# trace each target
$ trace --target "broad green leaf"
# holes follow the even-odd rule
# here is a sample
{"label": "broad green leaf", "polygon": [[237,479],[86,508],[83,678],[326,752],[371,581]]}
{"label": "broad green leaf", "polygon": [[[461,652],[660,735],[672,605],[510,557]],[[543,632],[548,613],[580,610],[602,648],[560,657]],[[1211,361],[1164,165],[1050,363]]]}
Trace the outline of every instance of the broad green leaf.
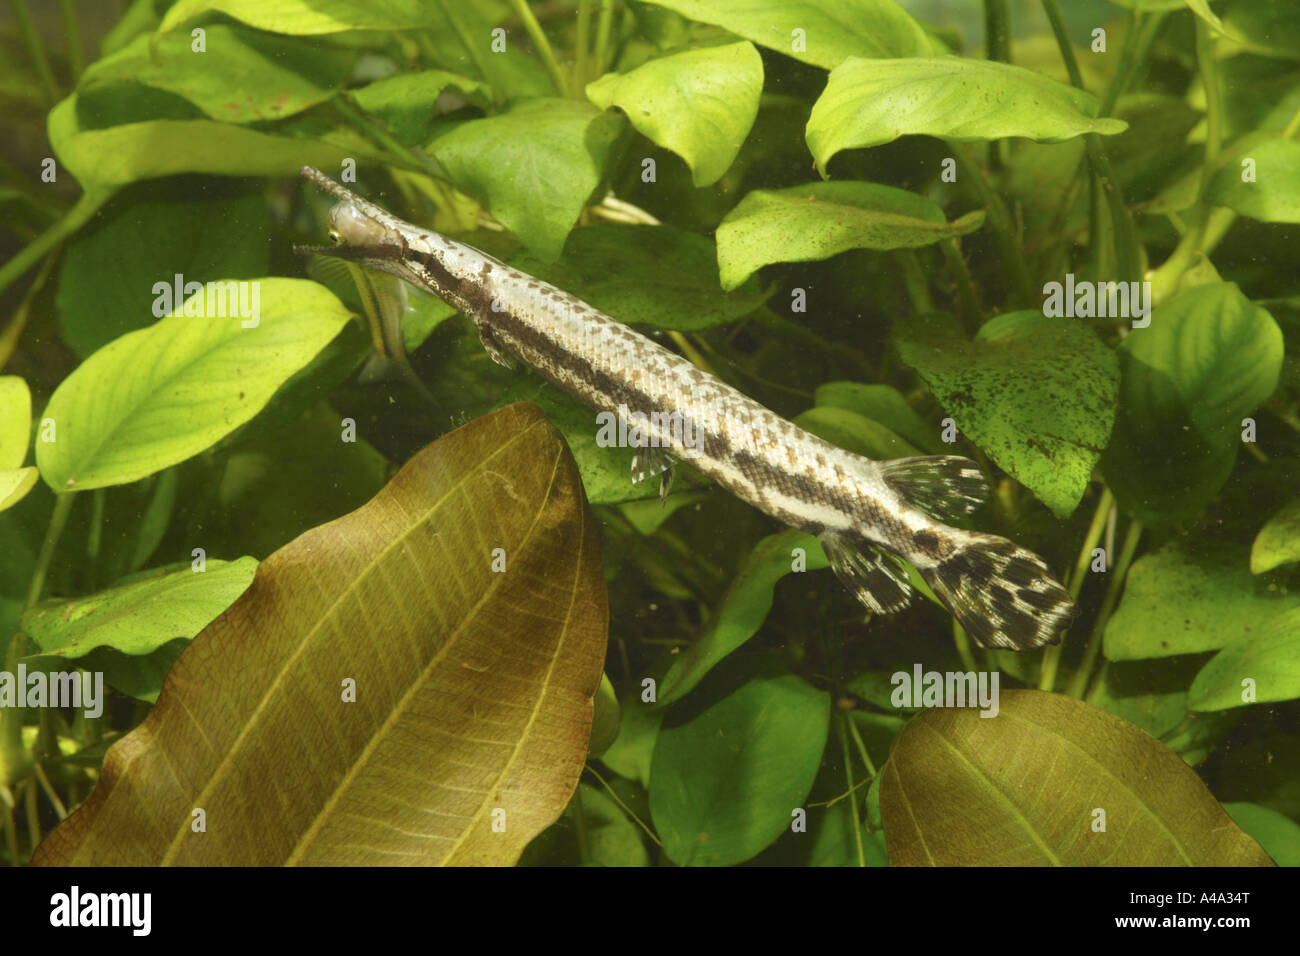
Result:
{"label": "broad green leaf", "polygon": [[1153,310],[1148,328],[1134,329],[1118,348],[1121,371],[1119,410],[1112,439],[1102,460],[1102,469],[1121,506],[1147,524],[1162,525],[1194,515],[1213,498],[1233,468],[1244,420],[1277,388],[1283,355],[1283,335],[1269,312],[1252,304],[1233,283],[1212,283],[1184,291]]}
{"label": "broad green leaf", "polygon": [[359,107],[381,118],[402,144],[410,146],[422,143],[427,139],[437,115],[437,99],[447,88],[455,88],[467,94],[488,93],[487,86],[481,82],[443,70],[427,70],[410,73],[401,73],[378,80],[350,92]]}
{"label": "broad green leaf", "polygon": [[697,21],[721,26],[734,34],[798,60],[827,69],[835,68],[849,56],[872,57],[926,56],[943,50],[909,14],[891,0],[646,0]]}
{"label": "broad green leaf", "polygon": [[558,99],[540,99],[520,103],[507,113],[462,123],[433,142],[428,148],[445,167],[454,185],[478,199],[532,251],[549,262],[558,258],[570,231],[603,176],[614,144],[623,128],[623,120],[615,114],[599,112],[590,104]]}
{"label": "broad green leaf", "polygon": [[31,400],[30,391],[24,379],[18,376],[6,375],[0,377],[0,469],[15,469],[21,466],[26,459],[30,440],[31,416]]}
{"label": "broad green leaf", "polygon": [[1127,128],[1124,122],[1111,118],[1097,118],[1098,101],[1087,93],[1026,69],[993,61],[948,56],[889,60],[850,58],[832,71],[825,89],[814,105],[805,131],[808,144],[823,177],[829,160],[841,150],[882,145],[905,135],[923,134],[963,141],[981,141],[1020,136],[1042,142],[1059,142],[1087,133],[1116,134]]}
{"label": "broad green leaf", "polygon": [[1106,627],[1103,652],[1110,661],[1165,657],[1222,649],[1235,642],[1257,638],[1272,619],[1300,604],[1300,594],[1282,595],[1265,580],[1251,575],[1242,554],[1235,552],[1194,555],[1175,542],[1134,562],[1127,576],[1123,598]]}
{"label": "broad green leaf", "polygon": [[1257,804],[1241,802],[1222,803],[1223,808],[1238,826],[1260,843],[1279,866],[1300,866],[1300,825],[1277,811]]}
{"label": "broad green leaf", "polygon": [[18,503],[35,485],[39,478],[39,471],[34,467],[27,467],[13,469],[0,469],[0,512]]}
{"label": "broad green leaf", "polygon": [[1081,321],[1043,316],[1042,312],[1028,311],[1005,314],[983,325],[973,342],[967,341],[959,329],[932,316],[895,324],[893,334],[902,360],[917,370],[955,421],[958,427],[1002,468],[1028,488],[1060,518],[1070,514],[1081,500],[1109,434],[1116,414],[1118,371],[1114,354]]}
{"label": "broad green leaf", "polygon": [[234,561],[209,560],[203,573],[188,569],[154,577],[71,600],[44,602],[25,612],[21,626],[41,650],[41,654],[74,660],[104,646],[131,655],[147,654],[176,638],[192,638],[237,600],[250,586],[258,563],[254,558],[244,557]]}
{"label": "broad green leaf", "polygon": [[62,339],[84,358],[125,333],[148,327],[171,307],[155,312],[159,302],[158,282],[170,289],[179,273],[185,282],[205,282],[222,278],[249,279],[267,275],[270,263],[270,225],[266,199],[262,190],[234,189],[194,177],[143,184],[125,190],[71,242],[62,259],[56,302]]}
{"label": "broad green leaf", "polygon": [[218,12],[257,28],[276,33],[298,35],[315,35],[355,30],[380,30],[387,31],[418,28],[428,24],[430,15],[425,0],[179,0],[168,11],[158,28],[158,35],[168,32],[205,13]]}
{"label": "broad green leaf", "polygon": [[1300,561],[1300,497],[1288,503],[1261,528],[1253,543],[1250,560],[1250,569],[1253,574],[1260,574],[1284,564]]}
{"label": "broad green leaf", "polygon": [[28,451],[31,421],[31,397],[26,381],[17,376],[0,376],[0,512],[20,501],[38,481],[39,474],[36,468],[22,466]]}
{"label": "broad green leaf", "polygon": [[643,688],[639,682],[630,687],[620,703],[620,719],[619,735],[601,755],[600,760],[614,772],[647,788],[649,784],[652,758],[657,737],[665,712],[642,700]]}
{"label": "broad green leaf", "polygon": [[[821,820],[814,830],[812,851],[808,855],[807,866],[860,866],[853,824],[852,807],[849,800],[844,799],[820,811]],[[865,826],[860,826],[863,849],[863,857],[867,866],[888,866],[888,857],[883,832],[868,832]]]}
{"label": "broad green leaf", "polygon": [[1215,711],[1256,703],[1290,700],[1300,697],[1300,600],[1293,599],[1290,610],[1270,615],[1250,633],[1230,641],[1199,673],[1187,692],[1192,709],[1199,711]]}
{"label": "broad green leaf", "polygon": [[595,700],[592,732],[588,750],[594,757],[602,754],[618,736],[621,719],[620,708],[613,686],[606,673],[602,678]]}
{"label": "broad green leaf", "polygon": [[[356,512],[307,532],[261,564],[250,590],[185,648],[146,722],[110,749],[94,793],[41,846],[35,862],[46,865],[511,865],[534,836],[562,814],[584,764],[609,623],[596,529],[562,440],[533,407],[518,404],[457,430],[417,454],[374,499]],[[191,810],[202,805],[214,826],[202,834],[191,833]],[[249,815],[248,807],[275,807],[274,812]],[[292,781],[293,799],[283,800],[286,781]]]}
{"label": "broad green leaf", "polygon": [[1211,179],[1206,192],[1206,201],[1226,206],[1243,215],[1265,222],[1300,223],[1300,142],[1271,138],[1246,151],[1244,159],[1252,160],[1254,181],[1247,182],[1242,179],[1247,173],[1239,161],[1226,163]]}
{"label": "broad green leaf", "polygon": [[102,129],[81,130],[76,122],[75,97],[68,97],[49,112],[48,137],[59,161],[83,186],[107,189],[136,181],[192,172],[234,176],[296,176],[302,165],[334,170],[346,158],[376,158],[374,147],[353,150],[317,139],[276,136],[243,127],[197,119],[163,119],[129,123]]}
{"label": "broad green leaf", "polygon": [[1222,6],[1222,31],[1234,40],[1262,55],[1295,59],[1300,58],[1300,21],[1293,6],[1273,0],[1230,0]]}
{"label": "broad green leaf", "polygon": [[588,784],[580,783],[574,797],[575,808],[584,815],[589,865],[606,866],[646,867],[650,865],[650,859],[643,842],[642,831],[607,793]]}
{"label": "broad green leaf", "polygon": [[551,265],[529,255],[512,256],[511,265],[566,290],[621,321],[663,329],[698,331],[735,321],[760,307],[765,299],[756,281],[720,292],[716,250],[712,242],[703,236],[669,226],[602,223],[572,231],[561,259]]}
{"label": "broad green leaf", "polygon": [[[665,705],[681,698],[697,685],[712,668],[751,638],[763,624],[772,606],[775,585],[780,579],[793,572],[796,560],[802,561],[806,570],[819,570],[830,566],[816,538],[792,528],[763,538],[751,551],[699,640],[674,658],[665,676],[659,683],[658,704]],[[795,555],[795,549],[802,549],[802,555]]]}
{"label": "broad green leaf", "polygon": [[939,427],[927,423],[911,406],[897,389],[887,385],[843,381],[826,383],[816,389],[814,402],[817,407],[830,406],[849,410],[884,425],[897,435],[929,454],[947,454],[951,448],[939,438]]}
{"label": "broad green leaf", "polygon": [[249,306],[257,292],[256,315],[243,320],[236,305],[242,292],[234,284],[210,283],[169,316],[147,328],[127,334],[92,355],[59,385],[42,417],[53,420],[56,441],[37,443],[37,463],[47,483],[57,491],[83,490],[135,481],[193,456],[254,417],[289,376],[307,364],[339,331],[350,315],[332,294],[314,282],[271,277],[243,283]]}
{"label": "broad green leaf", "polygon": [[187,33],[171,33],[156,41],[142,34],[123,49],[90,65],[83,74],[78,87],[83,94],[93,86],[132,81],[176,93],[200,108],[210,118],[221,122],[242,123],[277,119],[297,113],[329,98],[345,83],[357,54],[344,49],[332,50],[317,41],[272,36],[237,25],[213,23],[205,27],[205,53],[195,53],[192,48],[193,38]]}
{"label": "broad green leaf", "polygon": [[751,190],[717,228],[718,260],[723,289],[735,288],[761,267],[778,262],[819,261],[851,249],[887,250],[919,247],[976,231],[982,226],[986,214],[978,209],[949,224],[935,202],[902,189],[865,182],[826,182],[775,190]]}
{"label": "broad green leaf", "polygon": [[722,866],[747,861],[768,846],[789,826],[793,809],[801,807],[814,782],[829,728],[830,696],[794,675],[755,677],[687,722],[675,725],[667,721],[659,733],[652,762],[650,796],[651,815],[667,856],[678,864]]}
{"label": "broad green leaf", "polygon": [[682,157],[690,168],[695,187],[711,186],[730,168],[757,115],[763,80],[762,60],[752,43],[741,43],[691,50],[647,62],[626,74],[607,74],[585,88],[588,98],[603,110],[615,105],[625,112],[633,126],[650,140]]}
{"label": "broad green leaf", "polygon": [[843,408],[818,406],[801,413],[792,419],[793,423],[811,433],[853,453],[875,460],[881,460],[922,455],[921,451],[883,425],[852,411]]}
{"label": "broad green leaf", "polygon": [[[908,722],[881,772],[881,803],[891,865],[966,866],[1267,866],[1273,863],[1259,845],[1232,822],[1197,775],[1176,754],[1128,722],[1070,697],[1034,691],[1003,691],[997,719],[983,719],[975,709],[932,709]],[[1095,828],[1099,808],[1105,812],[1105,830]]]}

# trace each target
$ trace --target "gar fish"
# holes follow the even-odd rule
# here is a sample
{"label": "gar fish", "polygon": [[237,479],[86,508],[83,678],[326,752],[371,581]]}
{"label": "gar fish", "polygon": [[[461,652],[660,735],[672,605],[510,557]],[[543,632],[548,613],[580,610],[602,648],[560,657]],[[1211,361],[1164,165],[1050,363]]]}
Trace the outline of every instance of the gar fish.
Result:
{"label": "gar fish", "polygon": [[[472,247],[404,221],[342,187],[314,168],[302,167],[303,175],[340,200],[329,213],[330,237],[340,245],[299,250],[346,259],[397,277],[439,297],[471,318],[488,354],[510,368],[516,358],[591,406],[624,417],[635,413],[649,437],[632,469],[638,479],[671,467],[673,458],[685,458],[719,484],[772,517],[818,537],[838,578],[872,613],[896,613],[909,603],[913,589],[899,558],[907,559],[971,636],[984,647],[1027,649],[1054,642],[1076,611],[1072,599],[1038,556],[1002,537],[950,527],[944,520],[975,509],[987,496],[987,486],[976,463],[959,456],[926,456],[874,461],[839,448],[803,430],[683,358],[564,291],[516,269]],[[676,422],[696,439],[687,445]]]}

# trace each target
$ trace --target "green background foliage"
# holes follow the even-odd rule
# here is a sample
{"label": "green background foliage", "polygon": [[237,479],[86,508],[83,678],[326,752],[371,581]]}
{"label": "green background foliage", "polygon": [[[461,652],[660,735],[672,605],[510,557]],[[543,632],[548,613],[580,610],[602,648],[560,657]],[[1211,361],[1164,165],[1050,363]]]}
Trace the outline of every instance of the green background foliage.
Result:
{"label": "green background foliage", "polygon": [[[347,834],[363,856],[553,865],[1261,864],[1299,861],[1300,565],[1300,33],[1269,1],[1177,2],[910,0],[383,0],[132,0],[116,21],[108,6],[69,2],[65,18],[19,0],[0,32],[5,131],[0,194],[0,622],[8,671],[86,668],[112,688],[106,711],[0,708],[0,862],[27,864],[46,835],[45,859],[174,860],[114,781],[187,704],[218,706],[293,647],[299,674],[329,673],[340,657],[255,609],[312,606],[314,579],[352,600],[305,614],[366,631],[348,650],[349,667],[382,682],[399,738],[405,686],[446,708],[419,726],[452,742],[406,761],[395,746],[382,770],[408,776],[456,762],[509,765],[459,726],[445,679],[508,711],[508,661],[483,650],[440,670],[409,652],[457,633],[456,621],[404,619],[402,593],[426,596],[429,619],[467,594],[446,581],[474,581],[473,635],[511,635],[524,655],[536,630],[524,610],[581,591],[585,658],[557,644],[567,671],[537,699],[568,758],[525,768],[539,801],[505,850],[469,825],[455,847],[424,857],[377,831]],[[631,484],[632,450],[600,447],[593,412],[529,371],[495,365],[466,317],[414,290],[399,317],[418,387],[378,347],[375,316],[351,279],[293,251],[323,242],[330,200],[297,176],[311,164],[404,219],[471,244],[600,308],[813,433],[871,459],[952,453],[975,459],[993,494],[962,526],[1008,537],[1044,556],[1081,609],[1061,645],[1017,654],[976,648],[913,571],[920,598],[900,614],[870,618],[832,575],[817,539],[777,524],[684,465],[663,504],[655,481]],[[1000,716],[924,707],[895,693],[899,674],[977,672],[1000,679]],[[1114,317],[1071,301],[1064,316],[1046,307],[1050,285],[1148,282],[1150,314]],[[226,281],[258,284],[259,322],[185,309]],[[497,525],[538,550],[497,588],[482,534]],[[275,694],[275,740],[310,732],[310,693],[294,683]],[[340,863],[329,838],[280,831],[302,811],[239,822]],[[314,770],[285,753],[239,766],[243,788]],[[409,514],[411,461],[450,496]],[[184,806],[190,795],[139,768],[132,784]],[[451,813],[447,795],[405,787],[412,808]],[[542,459],[568,482],[553,501],[538,478]],[[331,710],[341,748],[366,738]],[[528,449],[502,424],[520,421],[543,444]],[[160,307],[177,275],[198,286]],[[534,542],[528,514],[556,515]],[[359,557],[383,553],[381,581]]]}

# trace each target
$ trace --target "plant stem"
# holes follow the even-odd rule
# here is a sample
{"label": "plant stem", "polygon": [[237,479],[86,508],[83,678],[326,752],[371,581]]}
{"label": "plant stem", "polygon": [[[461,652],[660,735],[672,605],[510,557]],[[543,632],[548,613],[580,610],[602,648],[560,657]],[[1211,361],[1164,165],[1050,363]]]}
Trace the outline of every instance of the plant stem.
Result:
{"label": "plant stem", "polygon": [[[1108,486],[1103,486],[1103,491],[1066,587],[1074,602],[1078,600],[1093,551],[1101,537],[1114,504],[1114,498]],[[1068,632],[1062,638],[1060,643],[1045,650],[1040,669],[1039,689],[1048,692],[1053,691],[1061,657]]]}
{"label": "plant stem", "polygon": [[9,323],[0,333],[0,371],[4,368],[16,350],[27,323],[34,301],[44,287],[53,268],[58,259],[57,255],[49,255],[45,260],[35,279],[26,291],[21,302],[15,311]]}
{"label": "plant stem", "polygon": [[614,0],[601,0],[595,47],[594,60],[595,69],[598,76],[606,72],[610,65],[608,61],[608,50],[613,19]]}
{"label": "plant stem", "polygon": [[36,31],[27,8],[25,0],[9,0],[17,26],[27,48],[41,84],[48,105],[53,106],[60,98],[56,82],[49,64],[44,47]]}
{"label": "plant stem", "polygon": [[1071,85],[1081,89],[1085,89],[1081,73],[1069,39],[1067,31],[1056,0],[1041,0],[1041,4],[1049,22],[1059,48],[1068,73]]}
{"label": "plant stem", "polygon": [[902,273],[905,289],[914,311],[918,316],[934,313],[935,307],[930,292],[926,275],[914,250],[904,249],[897,252],[896,257],[902,268]]}
{"label": "plant stem", "polygon": [[590,27],[592,12],[592,0],[579,0],[577,18],[575,43],[576,47],[573,83],[575,95],[584,91],[588,78],[587,74],[590,37]]}
{"label": "plant stem", "polygon": [[1100,651],[1104,631],[1118,598],[1138,544],[1143,528],[1141,522],[1134,519],[1129,527],[1114,574],[1108,586],[1101,610],[1095,622],[1081,663],[1074,675],[1068,690],[1069,695],[1082,700],[1087,690],[1091,672]]}
{"label": "plant stem", "polygon": [[948,238],[941,241],[939,246],[947,264],[954,277],[954,283],[961,316],[969,331],[974,332],[982,322],[981,307],[972,276],[955,238]]}
{"label": "plant stem", "polygon": [[60,0],[60,13],[67,47],[68,65],[72,86],[76,86],[81,75],[84,65],[83,61],[79,27],[74,0]]}
{"label": "plant stem", "polygon": [[959,166],[959,179],[967,184],[987,211],[989,224],[993,230],[1001,252],[1004,266],[1009,275],[1015,304],[1024,307],[1032,306],[1035,301],[1031,280],[1014,222],[1000,196],[991,188],[968,150],[961,144],[951,141],[946,142]]}
{"label": "plant stem", "polygon": [[540,25],[525,0],[510,0],[510,5],[522,22],[536,50],[550,74],[558,94],[564,96],[569,94],[568,84],[562,69],[557,61],[553,50]]}
{"label": "plant stem", "polygon": [[413,171],[426,173],[438,179],[449,182],[450,178],[441,163],[428,153],[405,146],[397,140],[379,123],[373,120],[354,102],[348,93],[331,99],[331,104],[343,119],[366,134],[386,151],[394,165],[403,166]]}
{"label": "plant stem", "polygon": [[845,729],[845,725],[850,719],[848,715],[842,711],[838,713],[840,719],[836,721],[837,729],[837,735],[840,740],[850,804],[850,811],[859,866],[864,868],[866,865],[856,793],[853,780],[852,761]]}
{"label": "plant stem", "polygon": [[0,293],[6,289],[53,248],[87,223],[112,195],[115,190],[91,190],[83,195],[74,206],[65,213],[60,220],[49,228],[0,268]]}

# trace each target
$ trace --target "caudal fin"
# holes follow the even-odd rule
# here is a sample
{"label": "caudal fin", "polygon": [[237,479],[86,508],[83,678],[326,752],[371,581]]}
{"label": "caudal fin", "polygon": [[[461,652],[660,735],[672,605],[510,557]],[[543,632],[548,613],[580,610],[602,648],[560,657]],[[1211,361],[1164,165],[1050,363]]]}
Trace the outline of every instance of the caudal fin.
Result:
{"label": "caudal fin", "polygon": [[966,544],[937,565],[920,570],[928,585],[980,646],[1022,650],[1059,642],[1059,633],[1077,612],[1072,599],[1037,555],[1001,537],[973,533]]}

